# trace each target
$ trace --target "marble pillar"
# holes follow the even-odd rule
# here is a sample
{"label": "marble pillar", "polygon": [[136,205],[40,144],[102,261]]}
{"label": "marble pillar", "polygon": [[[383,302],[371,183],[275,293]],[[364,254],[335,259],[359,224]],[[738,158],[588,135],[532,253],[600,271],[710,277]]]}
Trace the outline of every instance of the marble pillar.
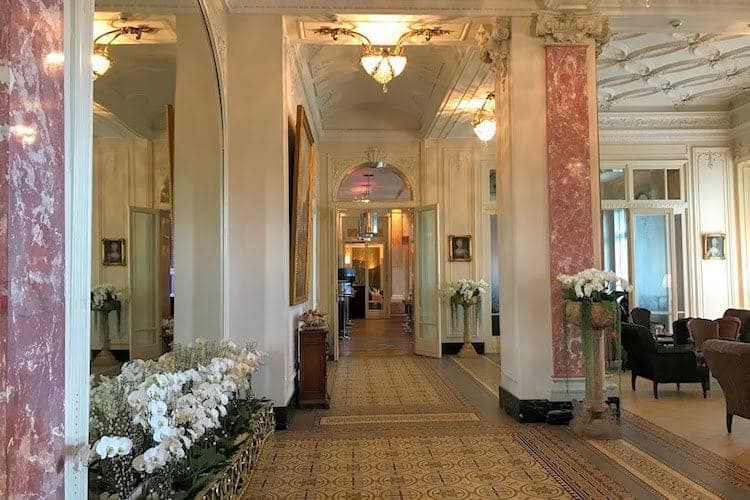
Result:
{"label": "marble pillar", "polygon": [[607,21],[593,12],[567,11],[540,11],[535,18],[536,35],[545,38],[546,78],[547,177],[549,204],[549,266],[551,290],[553,361],[553,377],[559,379],[584,376],[580,337],[573,334],[566,338],[562,324],[562,294],[555,278],[560,274],[572,274],[584,269],[601,266],[600,231],[600,205],[598,187],[599,172],[595,64],[596,42],[607,36]]}
{"label": "marble pillar", "polygon": [[5,445],[0,452],[0,498],[63,498],[65,312],[64,305],[64,159],[63,108],[64,82],[62,65],[47,55],[63,51],[63,0],[0,0],[0,390],[0,440]]}

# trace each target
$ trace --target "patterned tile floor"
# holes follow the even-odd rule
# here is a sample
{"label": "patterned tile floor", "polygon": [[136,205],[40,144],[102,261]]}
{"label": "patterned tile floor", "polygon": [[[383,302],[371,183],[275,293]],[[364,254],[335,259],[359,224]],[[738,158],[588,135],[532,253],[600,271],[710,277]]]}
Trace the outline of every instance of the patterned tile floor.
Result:
{"label": "patterned tile floor", "polygon": [[496,381],[498,366],[494,360],[455,361],[451,359],[434,360],[402,355],[394,357],[380,356],[343,358],[331,368],[332,409],[298,412],[289,431],[282,431],[270,438],[243,497],[250,499],[396,498],[401,499],[562,498],[750,498],[750,472],[626,411],[623,420],[623,439],[612,441],[581,441],[564,427],[518,424],[499,411],[496,393],[491,390]]}

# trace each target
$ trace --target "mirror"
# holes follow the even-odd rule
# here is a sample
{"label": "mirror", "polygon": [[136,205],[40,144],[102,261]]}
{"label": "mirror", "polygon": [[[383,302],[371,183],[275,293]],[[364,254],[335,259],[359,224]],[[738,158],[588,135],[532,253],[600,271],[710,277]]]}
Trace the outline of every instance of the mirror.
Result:
{"label": "mirror", "polygon": [[94,28],[94,103],[92,271],[92,374],[115,374],[123,362],[133,359],[154,359],[170,349],[174,339],[186,343],[197,337],[216,339],[222,338],[222,227],[223,129],[216,65],[204,18],[197,0],[176,10],[152,8],[142,14],[114,1],[97,1]]}

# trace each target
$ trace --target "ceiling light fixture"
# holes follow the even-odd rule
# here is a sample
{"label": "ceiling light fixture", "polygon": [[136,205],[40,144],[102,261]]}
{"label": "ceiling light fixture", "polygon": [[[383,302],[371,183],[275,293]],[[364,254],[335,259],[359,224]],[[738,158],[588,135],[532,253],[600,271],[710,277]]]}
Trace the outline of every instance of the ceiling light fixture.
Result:
{"label": "ceiling light fixture", "polygon": [[496,123],[494,106],[490,109],[486,109],[489,102],[494,100],[495,96],[494,92],[489,92],[486,97],[480,109],[478,109],[472,121],[472,125],[474,132],[480,140],[486,142],[490,140],[495,136],[496,130]]}
{"label": "ceiling light fixture", "polygon": [[[110,45],[119,37],[125,35],[132,35],[136,41],[140,40],[145,33],[155,33],[159,29],[144,25],[138,26],[123,26],[103,33],[95,38],[93,42],[93,51],[91,57],[92,70],[94,79],[101,77],[110,69],[113,63],[112,59],[109,53]],[[100,40],[109,36],[111,38],[105,43]]]}
{"label": "ceiling light fixture", "polygon": [[374,174],[369,174],[364,174],[365,179],[366,178],[363,191],[360,195],[354,198],[354,201],[360,203],[370,203],[371,185],[370,181]]}
{"label": "ceiling light fixture", "polygon": [[354,38],[361,42],[364,48],[360,56],[360,63],[367,74],[383,86],[383,93],[388,92],[387,84],[394,78],[401,74],[405,69],[407,62],[403,46],[404,42],[410,38],[422,35],[427,43],[434,37],[449,34],[450,30],[444,30],[439,27],[412,29],[402,34],[394,47],[374,47],[370,39],[363,34],[349,28],[331,27],[321,27],[314,32],[323,35],[330,35],[334,41],[338,41],[341,35]]}

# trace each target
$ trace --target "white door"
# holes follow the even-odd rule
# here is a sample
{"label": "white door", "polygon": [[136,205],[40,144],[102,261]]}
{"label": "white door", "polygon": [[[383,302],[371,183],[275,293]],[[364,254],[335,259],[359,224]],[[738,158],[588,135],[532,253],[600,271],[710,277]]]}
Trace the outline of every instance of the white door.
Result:
{"label": "white door", "polygon": [[421,355],[441,358],[441,304],[439,292],[440,282],[440,276],[439,213],[437,204],[416,209],[415,226],[415,272],[414,305],[413,318],[415,341],[415,353]]}
{"label": "white door", "polygon": [[161,353],[161,318],[159,308],[159,287],[160,281],[159,266],[159,254],[160,212],[155,210],[131,207],[130,218],[130,258],[129,262],[130,272],[130,359],[156,359]]}

